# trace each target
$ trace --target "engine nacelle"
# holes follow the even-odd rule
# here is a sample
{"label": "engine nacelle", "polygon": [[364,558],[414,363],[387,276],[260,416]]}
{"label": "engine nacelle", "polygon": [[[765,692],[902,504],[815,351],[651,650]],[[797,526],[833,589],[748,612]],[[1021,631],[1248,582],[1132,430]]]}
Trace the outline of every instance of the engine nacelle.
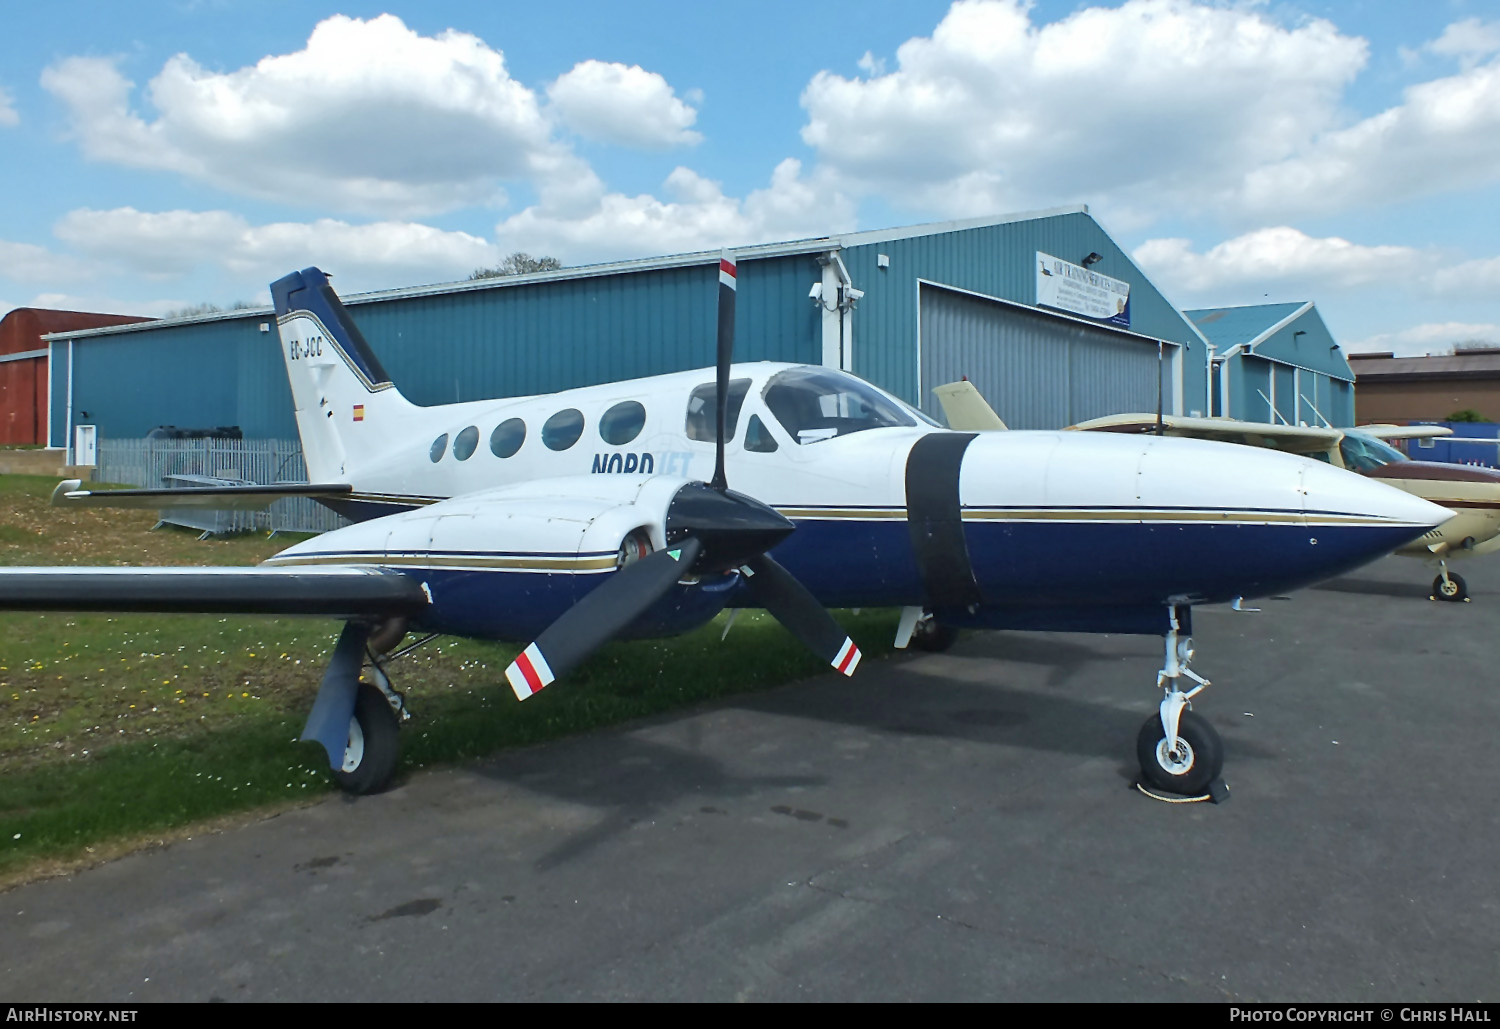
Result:
{"label": "engine nacelle", "polygon": [[[422,508],[341,528],[291,547],[268,562],[276,565],[363,564],[401,571],[419,579],[431,600],[431,609],[413,620],[413,628],[478,637],[522,641],[531,639],[623,564],[666,546],[665,527],[671,501],[687,480],[663,477],[589,476],[532,481],[446,500]],[[626,636],[667,635],[685,631],[712,618],[722,607],[735,578],[731,574],[677,587],[632,625]]]}

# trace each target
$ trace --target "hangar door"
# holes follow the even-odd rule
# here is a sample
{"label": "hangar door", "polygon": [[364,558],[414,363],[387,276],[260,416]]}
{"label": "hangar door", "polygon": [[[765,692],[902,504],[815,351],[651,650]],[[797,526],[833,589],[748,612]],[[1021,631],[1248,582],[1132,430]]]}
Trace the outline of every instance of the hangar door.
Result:
{"label": "hangar door", "polygon": [[1011,429],[1056,429],[1100,415],[1156,411],[1160,368],[1165,413],[1174,413],[1174,366],[1176,345],[1168,344],[1159,367],[1156,341],[924,283],[920,288],[920,386],[922,411],[941,419],[941,409],[930,389],[967,376]]}

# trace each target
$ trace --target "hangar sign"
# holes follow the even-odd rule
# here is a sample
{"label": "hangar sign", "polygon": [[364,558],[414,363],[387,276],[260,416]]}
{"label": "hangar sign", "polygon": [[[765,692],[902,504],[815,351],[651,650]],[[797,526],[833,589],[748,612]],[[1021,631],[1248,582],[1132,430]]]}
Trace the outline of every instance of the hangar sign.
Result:
{"label": "hangar sign", "polygon": [[1036,302],[1038,306],[1051,307],[1126,328],[1130,326],[1129,296],[1130,284],[1041,252],[1036,252]]}

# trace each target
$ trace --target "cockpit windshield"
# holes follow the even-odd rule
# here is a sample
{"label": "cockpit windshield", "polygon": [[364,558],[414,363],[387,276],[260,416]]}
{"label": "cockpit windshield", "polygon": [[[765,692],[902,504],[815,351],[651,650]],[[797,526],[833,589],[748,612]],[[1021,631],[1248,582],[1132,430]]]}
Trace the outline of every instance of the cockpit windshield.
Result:
{"label": "cockpit windshield", "polygon": [[766,406],[791,437],[801,445],[873,428],[916,425],[915,419],[895,402],[861,380],[832,369],[808,366],[781,371],[770,379],[763,394]]}
{"label": "cockpit windshield", "polygon": [[1353,431],[1346,430],[1340,443],[1340,451],[1346,468],[1358,471],[1366,471],[1392,463],[1407,460],[1406,456],[1397,449],[1378,439]]}

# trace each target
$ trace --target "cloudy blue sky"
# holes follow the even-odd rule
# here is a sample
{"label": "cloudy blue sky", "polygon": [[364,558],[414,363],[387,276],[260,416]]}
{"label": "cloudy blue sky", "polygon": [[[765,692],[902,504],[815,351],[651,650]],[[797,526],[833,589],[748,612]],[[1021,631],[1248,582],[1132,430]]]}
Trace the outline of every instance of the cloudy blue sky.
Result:
{"label": "cloudy blue sky", "polygon": [[23,305],[155,314],[199,302],[266,301],[268,281],[290,269],[318,263],[345,292],[457,279],[518,249],[580,263],[1084,203],[1180,308],[1312,299],[1346,348],[1421,353],[1500,334],[1500,0],[1086,3],[1012,0],[708,3],[452,0],[329,3],[322,0],[138,0],[134,3],[0,0],[0,311]]}

